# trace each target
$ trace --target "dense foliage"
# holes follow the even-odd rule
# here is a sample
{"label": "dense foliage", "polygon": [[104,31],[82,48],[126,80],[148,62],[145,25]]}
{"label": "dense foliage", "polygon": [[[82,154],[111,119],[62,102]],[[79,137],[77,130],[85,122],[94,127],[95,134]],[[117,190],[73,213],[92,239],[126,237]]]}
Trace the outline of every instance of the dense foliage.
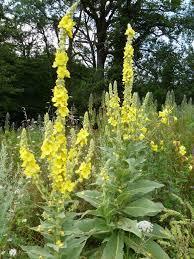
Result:
{"label": "dense foliage", "polygon": [[[129,19],[134,29],[138,32],[133,42],[135,65],[135,79],[134,90],[139,92],[141,99],[148,91],[152,91],[160,106],[164,101],[167,91],[174,90],[176,94],[176,101],[180,103],[184,94],[190,97],[194,97],[192,88],[193,82],[192,74],[193,58],[192,35],[193,22],[192,13],[192,1],[140,1],[130,1],[82,0],[80,5],[76,12],[75,19],[77,23],[73,32],[73,36],[69,42],[68,49],[69,62],[68,66],[73,77],[67,82],[70,93],[70,106],[74,107],[77,115],[82,115],[87,108],[87,100],[92,92],[96,106],[99,106],[102,92],[108,88],[108,82],[118,81],[118,93],[122,95],[122,74],[123,52],[125,43],[124,34]],[[60,18],[72,1],[61,0],[57,1],[45,0],[7,0],[0,2],[0,63],[1,67],[0,76],[0,121],[3,122],[6,112],[10,112],[12,121],[21,122],[24,118],[23,107],[25,108],[29,117],[36,117],[46,111],[51,111],[50,100],[51,88],[55,80],[52,65],[55,47],[59,39],[57,26]]]}

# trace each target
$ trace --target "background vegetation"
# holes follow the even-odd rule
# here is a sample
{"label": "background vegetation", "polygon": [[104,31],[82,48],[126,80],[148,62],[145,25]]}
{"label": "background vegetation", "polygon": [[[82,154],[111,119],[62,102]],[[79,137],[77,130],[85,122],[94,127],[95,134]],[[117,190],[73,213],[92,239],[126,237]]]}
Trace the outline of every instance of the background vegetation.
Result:
{"label": "background vegetation", "polygon": [[[184,93],[188,97],[193,97],[194,93],[192,73],[193,59],[192,34],[193,25],[192,18],[192,1],[169,0],[161,1],[122,0],[117,1],[95,0],[81,0],[81,4],[76,13],[76,18],[77,23],[72,38],[69,43],[68,54],[70,58],[69,66],[72,76],[68,83],[71,97],[69,106],[75,106],[74,112],[79,116],[87,109],[87,103],[90,93],[93,93],[96,105],[98,105],[103,90],[107,88],[109,82],[117,80],[119,93],[121,93],[122,86],[121,82],[122,76],[123,51],[125,42],[124,33],[128,20],[138,33],[133,44],[135,51],[135,81],[134,90],[139,92],[141,98],[150,90],[156,98],[160,106],[163,103],[168,90],[174,90],[178,104],[182,100]],[[73,1],[59,0],[0,0],[0,7],[0,116],[0,120],[4,121],[6,112],[10,113],[12,121],[19,122],[24,119],[23,108],[24,106],[30,119],[49,110],[51,114],[49,97],[55,80],[52,65],[54,49],[58,41],[58,33],[57,26],[59,19],[71,4]]]}

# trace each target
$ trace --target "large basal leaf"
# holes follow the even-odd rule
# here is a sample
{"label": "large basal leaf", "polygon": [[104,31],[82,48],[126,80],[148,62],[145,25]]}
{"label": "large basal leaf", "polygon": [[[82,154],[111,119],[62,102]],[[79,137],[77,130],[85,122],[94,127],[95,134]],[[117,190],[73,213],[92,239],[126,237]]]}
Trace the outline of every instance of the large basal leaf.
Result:
{"label": "large basal leaf", "polygon": [[113,233],[111,237],[109,239],[103,251],[103,253],[101,259],[123,259],[124,251],[123,252],[124,243],[123,232],[119,232],[117,233]]}
{"label": "large basal leaf", "polygon": [[141,198],[131,203],[124,209],[123,210],[124,213],[133,217],[134,217],[153,216],[157,214],[163,210],[163,205],[160,203],[156,203],[150,200],[145,198]]}
{"label": "large basal leaf", "polygon": [[145,243],[145,250],[152,255],[152,258],[157,259],[170,259],[166,252],[162,249],[160,245],[158,245],[155,241],[151,241],[151,240]]}
{"label": "large basal leaf", "polygon": [[131,195],[135,195],[138,194],[143,195],[153,191],[155,189],[163,187],[164,185],[153,181],[145,180],[140,180],[138,181],[133,183],[129,183],[128,186],[128,190],[129,190]]}
{"label": "large basal leaf", "polygon": [[123,218],[125,217],[119,219],[117,227],[120,229],[121,229],[128,232],[134,233],[136,236],[141,237],[142,235],[141,231],[138,229],[137,224],[137,220],[132,220],[128,218]]}
{"label": "large basal leaf", "polygon": [[166,230],[159,225],[157,224],[153,224],[153,231],[151,233],[147,234],[147,235],[153,239],[170,239],[169,233],[170,232]]}
{"label": "large basal leaf", "polygon": [[97,234],[106,233],[110,231],[110,228],[109,228],[104,220],[99,218],[95,218],[93,219],[84,219],[77,221],[76,225],[74,226],[78,229],[83,233],[88,235]]}
{"label": "large basal leaf", "polygon": [[76,194],[78,197],[83,199],[92,205],[92,206],[97,207],[100,205],[101,201],[101,196],[100,192],[99,192],[95,190],[91,191],[92,190],[87,190],[80,192],[76,193]]}
{"label": "large basal leaf", "polygon": [[80,259],[80,256],[85,245],[88,237],[81,237],[79,238],[74,238],[70,239],[66,242],[66,246],[65,250],[61,252],[60,257],[62,259]]}
{"label": "large basal leaf", "polygon": [[44,248],[36,246],[21,246],[22,249],[28,254],[29,258],[34,259],[39,259],[40,257],[41,256],[45,258],[49,258],[47,259],[54,258],[52,259],[56,258],[48,252],[50,251],[46,248]]}

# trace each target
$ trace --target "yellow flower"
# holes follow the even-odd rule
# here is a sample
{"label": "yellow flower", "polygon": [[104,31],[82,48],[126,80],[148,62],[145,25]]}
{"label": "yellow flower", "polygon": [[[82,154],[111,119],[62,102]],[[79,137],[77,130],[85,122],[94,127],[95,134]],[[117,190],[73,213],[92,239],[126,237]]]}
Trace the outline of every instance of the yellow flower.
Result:
{"label": "yellow flower", "polygon": [[134,74],[133,71],[133,60],[134,50],[132,46],[132,40],[135,34],[135,32],[131,27],[129,24],[125,34],[126,36],[127,34],[127,42],[124,50],[124,54],[123,73],[123,81],[125,88],[129,88],[124,90],[124,99],[128,98],[131,93],[133,81]]}
{"label": "yellow flower", "polygon": [[162,110],[164,111],[159,111],[159,113],[158,117],[161,118],[161,122],[164,124],[168,124],[169,122],[169,115],[171,114],[171,110],[166,108],[167,109]]}
{"label": "yellow flower", "polygon": [[128,27],[125,33],[125,35],[131,38],[133,38],[135,36],[135,32],[129,24]]}
{"label": "yellow flower", "polygon": [[36,177],[40,171],[40,168],[38,164],[37,164],[34,156],[26,147],[22,146],[20,149],[20,157],[23,162],[21,166],[22,166],[24,170],[24,174],[29,177]]}
{"label": "yellow flower", "polygon": [[57,240],[56,242],[56,246],[60,247],[59,248],[63,247],[63,242],[60,241],[62,240]]}
{"label": "yellow flower", "polygon": [[52,99],[52,100],[54,104],[54,106],[58,108],[58,112],[60,115],[60,116],[64,118],[65,117],[68,115],[69,111],[67,107],[68,96],[67,91],[65,87],[61,85],[57,85],[54,87],[53,94],[54,95]]}
{"label": "yellow flower", "polygon": [[58,27],[64,29],[70,38],[72,38],[73,35],[72,34],[73,27],[75,24],[75,23],[72,19],[70,14],[68,14],[64,16],[59,23]]}
{"label": "yellow flower", "polygon": [[76,185],[76,183],[69,180],[66,180],[62,189],[63,194],[64,193],[68,192],[71,193],[74,189]]}
{"label": "yellow flower", "polygon": [[139,130],[141,130],[141,132],[145,134],[147,132],[147,128],[143,127]]}
{"label": "yellow flower", "polygon": [[60,231],[60,235],[63,236],[65,235],[64,231]]}
{"label": "yellow flower", "polygon": [[68,160],[71,161],[76,157],[77,153],[75,149],[76,148],[71,148],[68,153]]}
{"label": "yellow flower", "polygon": [[141,133],[139,136],[139,140],[143,140],[145,137],[146,136]]}
{"label": "yellow flower", "polygon": [[41,151],[42,151],[41,157],[42,159],[46,157],[50,156],[53,151],[53,143],[48,139],[44,139],[43,143],[41,147]]}
{"label": "yellow flower", "polygon": [[70,78],[70,74],[66,67],[67,66],[59,66],[57,70],[57,72],[58,78],[62,79],[66,78]]}
{"label": "yellow flower", "polygon": [[76,172],[78,175],[79,173],[79,176],[81,180],[84,179],[88,179],[91,173],[91,162],[84,162],[86,161],[82,162],[79,168]]}
{"label": "yellow flower", "polygon": [[109,123],[114,127],[116,127],[118,123],[116,119],[112,117],[111,116],[108,120]]}
{"label": "yellow flower", "polygon": [[179,154],[183,156],[186,154],[186,149],[182,144],[179,148]]}
{"label": "yellow flower", "polygon": [[55,68],[59,66],[66,66],[66,65],[68,61],[68,57],[66,52],[62,51],[59,51],[59,49],[56,53],[55,62],[54,60],[53,68]]}
{"label": "yellow flower", "polygon": [[77,139],[75,144],[78,145],[83,146],[87,144],[87,138],[89,135],[88,131],[85,129],[81,129],[77,135]]}
{"label": "yellow flower", "polygon": [[157,152],[158,152],[158,145],[156,144],[152,141],[150,143],[151,149],[152,151]]}
{"label": "yellow flower", "polygon": [[58,133],[62,132],[64,128],[64,126],[62,122],[58,120],[59,121],[55,121],[54,128],[54,130]]}

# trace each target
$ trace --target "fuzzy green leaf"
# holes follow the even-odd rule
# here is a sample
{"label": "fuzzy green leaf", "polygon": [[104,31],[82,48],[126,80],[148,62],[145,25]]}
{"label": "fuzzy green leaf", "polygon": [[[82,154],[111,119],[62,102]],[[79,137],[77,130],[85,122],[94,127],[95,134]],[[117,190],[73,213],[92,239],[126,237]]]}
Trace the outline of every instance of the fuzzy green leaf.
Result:
{"label": "fuzzy green leaf", "polygon": [[40,256],[42,256],[49,259],[50,258],[55,258],[54,256],[50,254],[48,248],[44,248],[37,246],[21,246],[22,249],[28,254],[29,258],[35,259],[39,259]]}
{"label": "fuzzy green leaf", "polygon": [[87,190],[80,192],[76,193],[76,194],[79,198],[83,199],[92,205],[92,206],[97,207],[100,205],[101,201],[101,196],[100,192],[93,190],[94,191],[88,190]]}
{"label": "fuzzy green leaf", "polygon": [[169,233],[166,231],[168,230],[166,230],[157,224],[153,224],[153,231],[149,234],[147,235],[153,238],[151,239],[169,239]]}
{"label": "fuzzy green leaf", "polygon": [[139,181],[132,183],[131,182],[128,186],[128,190],[130,190],[130,194],[132,195],[141,194],[141,195],[146,194],[153,191],[155,189],[160,188],[164,186],[163,184],[160,184],[156,182],[147,180],[139,180]]}
{"label": "fuzzy green leaf", "polygon": [[73,238],[69,240],[66,242],[66,246],[65,250],[61,252],[60,257],[62,259],[80,259],[80,256],[85,245],[88,237],[81,237],[79,238]]}
{"label": "fuzzy green leaf", "polygon": [[152,255],[152,258],[157,259],[170,259],[168,255],[166,253],[161,247],[162,246],[158,245],[155,241],[151,241],[151,240],[145,243],[145,247],[146,251]]}
{"label": "fuzzy green leaf", "polygon": [[146,198],[141,198],[129,204],[123,211],[125,213],[133,217],[134,217],[153,216],[157,214],[163,210],[163,205],[160,203],[156,203]]}
{"label": "fuzzy green leaf", "polygon": [[103,219],[97,218],[93,218],[95,219],[83,219],[79,221],[77,221],[76,226],[81,232],[85,232],[84,233],[89,235],[102,233],[106,233],[110,231],[109,227],[107,226],[105,221]]}
{"label": "fuzzy green leaf", "polygon": [[123,218],[119,219],[117,227],[120,229],[121,229],[128,232],[134,233],[136,236],[141,237],[142,235],[141,231],[138,229],[137,224],[137,220],[132,220],[128,218]]}
{"label": "fuzzy green leaf", "polygon": [[101,259],[123,259],[124,252],[123,249],[124,245],[123,232],[119,232],[117,233],[113,233],[109,240],[108,241],[103,251],[103,253]]}

